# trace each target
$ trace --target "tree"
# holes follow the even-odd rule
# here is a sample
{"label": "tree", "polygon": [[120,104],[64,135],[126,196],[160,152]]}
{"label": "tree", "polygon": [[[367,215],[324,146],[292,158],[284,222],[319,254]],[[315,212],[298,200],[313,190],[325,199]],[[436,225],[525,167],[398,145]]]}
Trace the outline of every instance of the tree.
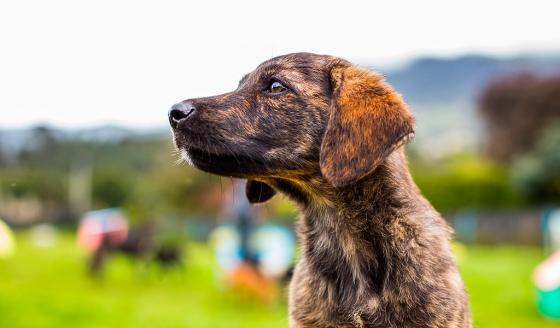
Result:
{"label": "tree", "polygon": [[485,123],[485,135],[483,139],[483,150],[486,155],[499,162],[507,162],[518,156],[531,151],[541,137],[543,130],[553,122],[560,119],[560,76],[543,77],[527,73],[518,73],[498,79],[490,83],[481,94],[479,101],[479,111]]}

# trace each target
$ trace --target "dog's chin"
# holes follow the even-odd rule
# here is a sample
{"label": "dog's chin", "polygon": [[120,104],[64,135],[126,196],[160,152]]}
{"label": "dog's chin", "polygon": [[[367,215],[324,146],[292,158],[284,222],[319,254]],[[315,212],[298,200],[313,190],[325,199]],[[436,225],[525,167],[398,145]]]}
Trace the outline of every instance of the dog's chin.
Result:
{"label": "dog's chin", "polygon": [[209,173],[225,176],[240,178],[248,178],[260,175],[265,173],[264,164],[262,161],[244,156],[238,155],[228,154],[212,153],[191,147],[182,149],[180,151],[181,158],[187,163],[196,168]]}

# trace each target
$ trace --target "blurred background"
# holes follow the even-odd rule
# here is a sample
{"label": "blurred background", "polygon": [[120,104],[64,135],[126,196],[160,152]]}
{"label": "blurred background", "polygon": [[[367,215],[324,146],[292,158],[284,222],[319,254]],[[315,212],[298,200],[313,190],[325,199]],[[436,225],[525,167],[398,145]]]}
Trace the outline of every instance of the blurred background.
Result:
{"label": "blurred background", "polygon": [[292,231],[298,212],[283,196],[254,209],[245,202],[244,182],[205,174],[177,163],[167,123],[167,108],[180,100],[234,90],[240,78],[270,56],[302,51],[336,55],[382,73],[405,98],[417,119],[417,138],[407,149],[414,178],[424,194],[457,231],[454,248],[470,297],[475,327],[560,327],[560,211],[560,40],[559,5],[553,1],[384,1],[285,1],[257,3],[226,1],[184,2],[94,1],[1,1],[0,7],[0,327],[287,327],[286,286],[297,250]]}

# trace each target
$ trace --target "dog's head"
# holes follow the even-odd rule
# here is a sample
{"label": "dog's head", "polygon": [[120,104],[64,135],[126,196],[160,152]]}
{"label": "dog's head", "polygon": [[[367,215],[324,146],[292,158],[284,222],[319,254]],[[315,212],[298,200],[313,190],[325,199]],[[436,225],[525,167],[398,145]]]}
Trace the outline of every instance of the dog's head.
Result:
{"label": "dog's head", "polygon": [[[212,97],[189,99],[174,105],[169,113],[169,118],[174,134],[175,144],[185,160],[202,170],[216,174],[265,181],[270,178],[291,179],[320,176],[336,188],[348,185],[370,174],[393,151],[408,140],[414,131],[414,120],[400,96],[379,75],[355,66],[341,58],[303,53],[297,53],[274,58],[263,63],[241,80],[237,89],[232,92]],[[249,199],[256,202],[265,200],[274,194],[266,184],[253,182],[247,186]]]}

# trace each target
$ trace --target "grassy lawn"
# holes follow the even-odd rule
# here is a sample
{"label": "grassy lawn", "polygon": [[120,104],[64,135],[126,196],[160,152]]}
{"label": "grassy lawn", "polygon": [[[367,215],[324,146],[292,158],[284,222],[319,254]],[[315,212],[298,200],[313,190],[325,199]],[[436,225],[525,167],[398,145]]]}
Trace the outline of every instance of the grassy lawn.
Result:
{"label": "grassy lawn", "polygon": [[535,292],[532,285],[531,278],[532,270],[543,258],[541,250],[533,248],[499,246],[501,247],[478,247],[468,248],[460,258],[461,271],[469,293],[472,313],[475,327],[506,327],[510,328],[547,327],[560,327],[560,322],[551,321],[540,316],[535,307]]}
{"label": "grassy lawn", "polygon": [[[86,275],[84,255],[76,248],[74,241],[70,236],[63,237],[53,249],[39,249],[31,247],[25,235],[18,235],[18,252],[12,259],[0,260],[0,327],[229,327],[287,327],[286,305],[281,300],[273,304],[263,305],[236,295],[221,286],[213,271],[213,256],[205,246],[191,245],[187,251],[186,266],[182,269],[165,271],[156,267],[149,267],[120,258],[115,258],[109,263],[103,279],[92,279]],[[531,271],[541,258],[541,252],[536,249],[513,247],[475,247],[459,251],[461,268],[470,293],[475,327],[560,327],[560,323],[555,323],[541,318],[534,307],[533,290],[530,280]]]}

